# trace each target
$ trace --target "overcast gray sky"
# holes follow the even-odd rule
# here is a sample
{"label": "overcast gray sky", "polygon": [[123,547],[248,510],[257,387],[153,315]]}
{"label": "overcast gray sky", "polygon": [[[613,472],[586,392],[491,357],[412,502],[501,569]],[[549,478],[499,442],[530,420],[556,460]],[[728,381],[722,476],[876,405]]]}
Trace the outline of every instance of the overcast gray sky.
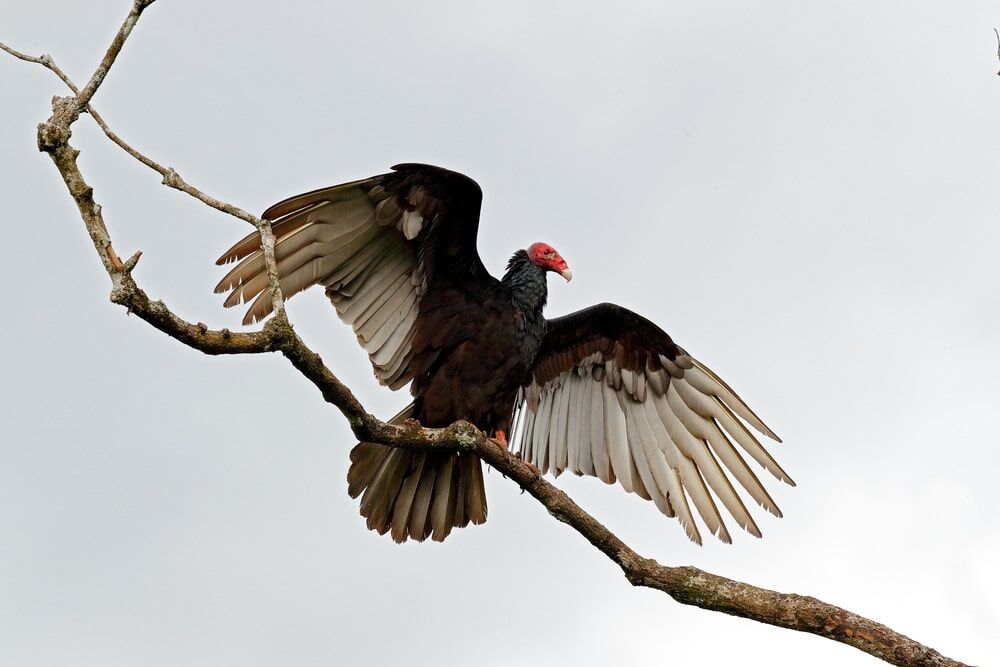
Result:
{"label": "overcast gray sky", "polygon": [[[379,173],[398,161],[426,161],[469,173],[486,191],[479,252],[498,275],[511,251],[542,239],[560,249],[577,276],[571,285],[551,282],[550,316],[608,299],[644,313],[734,385],[786,441],[773,450],[800,486],[769,484],[786,517],[759,519],[765,538],[695,546],[650,504],[592,479],[561,477],[557,483],[641,552],[668,564],[688,564],[774,589],[811,594],[871,616],[962,660],[982,665],[1000,663],[998,435],[1000,287],[997,179],[1000,174],[1000,80],[992,26],[1000,24],[997,3],[883,2],[474,2],[370,3],[159,0],[144,17],[94,104],[125,138],[211,193],[256,211],[292,193]],[[866,665],[877,661],[841,645],[675,604],[661,593],[632,588],[606,559],[495,472],[487,476],[490,521],[455,533],[445,544],[395,544],[366,530],[344,483],[352,437],[343,419],[280,358],[207,358],[177,344],[107,302],[109,287],[59,175],[35,147],[34,128],[62,88],[50,72],[0,57],[0,202],[5,215],[3,264],[7,278],[0,341],[0,663],[11,665],[449,665],[765,664]],[[122,256],[144,250],[136,278],[187,318],[237,328],[241,313],[224,310],[211,289],[222,273],[212,262],[246,228],[159,184],[157,177],[114,147],[84,117],[72,138]],[[89,75],[127,10],[127,1],[3,1],[0,39],[31,53],[49,52],[79,82]],[[290,302],[295,326],[373,411],[387,417],[408,400],[376,385],[364,354],[318,291]]]}

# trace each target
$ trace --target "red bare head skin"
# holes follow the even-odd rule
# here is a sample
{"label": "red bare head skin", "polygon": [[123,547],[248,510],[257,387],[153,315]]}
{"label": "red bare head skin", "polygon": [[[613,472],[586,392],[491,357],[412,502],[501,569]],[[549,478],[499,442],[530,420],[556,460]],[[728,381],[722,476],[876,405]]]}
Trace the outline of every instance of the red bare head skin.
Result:
{"label": "red bare head skin", "polygon": [[548,271],[552,271],[560,275],[565,278],[568,283],[572,279],[572,274],[568,267],[568,265],[561,255],[548,243],[538,242],[533,244],[526,250],[530,261],[536,265]]}

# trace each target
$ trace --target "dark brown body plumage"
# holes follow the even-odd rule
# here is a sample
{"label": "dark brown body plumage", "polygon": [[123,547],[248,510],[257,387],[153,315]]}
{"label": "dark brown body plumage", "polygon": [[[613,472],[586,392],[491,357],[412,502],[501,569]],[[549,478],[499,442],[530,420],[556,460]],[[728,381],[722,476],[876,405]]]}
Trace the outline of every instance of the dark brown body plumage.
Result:
{"label": "dark brown body plumage", "polygon": [[[503,280],[487,279],[461,285],[446,285],[428,292],[422,301],[412,346],[414,377],[411,389],[414,399],[411,416],[427,427],[443,427],[460,419],[470,421],[487,433],[510,432],[517,393],[530,375],[547,328],[542,312],[547,293],[544,271],[529,262],[523,250],[512,258]],[[349,474],[350,492],[355,496],[364,492],[361,509],[371,528],[383,532],[390,529],[394,539],[444,539],[453,527],[486,521],[486,505],[480,461],[474,455],[414,452],[361,442],[355,449]],[[423,505],[429,507],[429,523],[412,518],[424,516]],[[385,503],[388,496],[395,496],[395,502]]]}
{"label": "dark brown body plumage", "polygon": [[488,433],[500,430],[509,433],[516,394],[530,372],[545,334],[545,322],[542,314],[546,293],[545,274],[526,261],[514,261],[503,281],[482,281],[472,286],[448,287],[425,301],[427,310],[422,307],[414,343],[414,367],[420,370],[415,376],[411,391],[415,399],[415,413],[422,424],[429,426],[445,426],[459,419],[466,419]]}

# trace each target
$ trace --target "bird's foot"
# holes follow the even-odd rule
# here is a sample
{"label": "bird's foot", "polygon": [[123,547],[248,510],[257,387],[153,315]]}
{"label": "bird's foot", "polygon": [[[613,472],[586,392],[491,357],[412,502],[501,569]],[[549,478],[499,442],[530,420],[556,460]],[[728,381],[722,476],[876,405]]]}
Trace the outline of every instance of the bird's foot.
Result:
{"label": "bird's foot", "polygon": [[542,473],[540,469],[529,460],[524,458],[520,452],[515,452],[514,457],[516,458],[528,467],[533,473],[537,477],[541,477]]}
{"label": "bird's foot", "polygon": [[501,430],[496,430],[493,438],[492,439],[498,444],[505,449],[509,449],[509,446],[506,437],[505,431]]}

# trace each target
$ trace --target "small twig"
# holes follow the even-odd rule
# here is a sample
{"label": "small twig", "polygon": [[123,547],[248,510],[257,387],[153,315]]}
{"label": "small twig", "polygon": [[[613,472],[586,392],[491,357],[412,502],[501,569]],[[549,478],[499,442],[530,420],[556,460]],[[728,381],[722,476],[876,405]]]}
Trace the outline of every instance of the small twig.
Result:
{"label": "small twig", "polygon": [[[252,214],[239,207],[222,201],[189,184],[173,168],[164,166],[135,149],[114,132],[89,102],[106,75],[143,10],[156,0],[137,0],[97,70],[82,92],[49,55],[31,56],[0,42],[0,49],[21,60],[42,65],[58,76],[76,96],[72,98],[76,111],[68,112],[74,116],[81,110],[86,110],[107,137],[135,159],[160,174],[164,185],[185,193],[215,209],[249,223],[255,227],[260,235],[273,310],[277,318],[287,319],[274,253],[275,240],[270,222]],[[108,242],[109,260],[116,270],[121,270],[123,265]],[[84,104],[79,104],[79,100],[86,100]]]}
{"label": "small twig", "polygon": [[[160,174],[164,185],[185,193],[201,201],[214,209],[240,219],[256,227],[262,220],[239,207],[214,198],[186,182],[173,168],[167,167],[146,156],[127,143],[116,133],[112,130],[93,106],[88,103],[84,108],[107,137],[127,153],[146,166]],[[32,56],[18,51],[0,42],[0,49],[24,61],[42,65],[57,75],[75,95],[80,95],[80,90],[75,84],[58,66],[50,55]]]}
{"label": "small twig", "polygon": [[78,89],[65,73],[56,65],[51,56],[44,54],[41,56],[31,56],[15,50],[5,44],[0,43],[0,49],[24,61],[40,64],[54,72],[75,94],[80,93]]}
{"label": "small twig", "polygon": [[130,274],[132,273],[134,269],[142,255],[142,250],[137,250],[129,259],[125,261],[122,268],[122,272]]}

